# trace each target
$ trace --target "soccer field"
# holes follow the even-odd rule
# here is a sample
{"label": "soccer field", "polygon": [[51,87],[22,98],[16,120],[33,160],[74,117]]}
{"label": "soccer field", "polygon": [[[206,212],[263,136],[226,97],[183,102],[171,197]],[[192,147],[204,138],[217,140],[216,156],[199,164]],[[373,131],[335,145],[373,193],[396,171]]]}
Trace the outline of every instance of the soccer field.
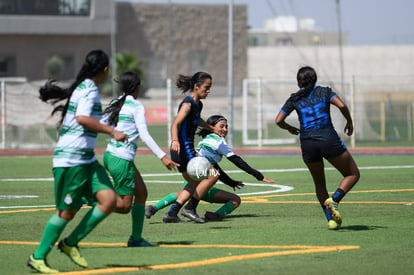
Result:
{"label": "soccer field", "polygon": [[[361,171],[361,179],[355,187],[343,200],[340,205],[343,222],[341,230],[329,231],[321,209],[317,202],[311,178],[299,155],[249,155],[243,157],[248,163],[277,181],[273,184],[258,182],[226,160],[221,163],[230,176],[245,182],[247,188],[235,191],[242,197],[242,205],[221,222],[164,224],[161,218],[168,208],[163,209],[150,219],[145,220],[143,236],[158,246],[153,248],[126,248],[126,242],[130,234],[131,220],[130,215],[113,214],[105,220],[88,236],[80,244],[81,252],[90,264],[86,270],[76,266],[54,247],[48,258],[48,264],[66,274],[212,274],[364,274],[412,274],[414,267],[414,155],[353,155]],[[22,157],[3,157],[0,160],[0,256],[2,274],[33,274],[26,264],[27,257],[34,251],[39,241],[45,225],[54,210],[51,157],[38,156]],[[148,190],[148,203],[156,201],[168,193],[182,189],[181,175],[167,171],[153,155],[137,156],[136,163],[146,182]],[[327,164],[328,189],[331,193],[336,190],[341,175]],[[221,205],[201,203],[198,209],[199,214],[217,209]],[[87,210],[83,209],[64,231],[62,237],[69,233]],[[220,189],[233,190],[222,184],[217,184]]]}

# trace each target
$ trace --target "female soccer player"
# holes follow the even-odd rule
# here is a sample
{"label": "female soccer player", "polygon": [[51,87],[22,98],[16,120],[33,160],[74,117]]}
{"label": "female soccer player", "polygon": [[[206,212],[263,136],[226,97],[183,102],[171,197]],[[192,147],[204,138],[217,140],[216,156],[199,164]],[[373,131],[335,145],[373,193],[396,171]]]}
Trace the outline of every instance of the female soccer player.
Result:
{"label": "female soccer player", "polygon": [[115,191],[118,194],[115,212],[123,214],[129,213],[132,205],[131,217],[132,215],[132,233],[127,243],[128,247],[154,246],[141,237],[143,227],[145,204],[147,193],[146,186],[139,172],[134,163],[137,147],[137,142],[139,138],[144,142],[169,170],[175,170],[177,163],[173,162],[157,144],[148,132],[145,114],[145,109],[141,102],[137,100],[140,92],[140,87],[141,81],[138,75],[133,72],[125,72],[120,76],[119,83],[119,88],[122,95],[108,106],[104,112],[102,122],[114,126],[116,130],[125,133],[128,138],[128,142],[119,142],[115,139],[111,139],[104,155],[104,165],[110,173],[114,181]]}
{"label": "female soccer player", "polygon": [[41,101],[56,103],[62,100],[66,100],[65,105],[59,105],[54,108],[52,114],[58,111],[62,111],[62,117],[59,126],[60,130],[59,139],[54,152],[53,161],[53,171],[55,187],[55,200],[57,211],[48,221],[39,245],[33,254],[28,257],[27,265],[42,273],[58,273],[59,271],[51,268],[47,263],[46,258],[52,248],[69,221],[71,221],[83,204],[82,197],[95,196],[98,203],[88,211],[79,224],[69,236],[59,242],[58,248],[75,263],[84,268],[88,266],[87,261],[81,256],[77,244],[84,238],[104,219],[113,211],[116,203],[116,195],[112,188],[112,184],[104,168],[96,161],[94,149],[98,132],[109,134],[117,141],[124,141],[127,137],[121,132],[99,122],[101,115],[101,106],[98,85],[104,82],[108,74],[109,58],[103,50],[93,50],[87,54],[85,61],[75,80],[69,88],[62,88],[49,81],[39,90]]}
{"label": "female soccer player", "polygon": [[[348,108],[338,95],[328,87],[323,87],[316,85],[317,79],[317,74],[313,68],[307,66],[299,69],[297,76],[297,82],[300,89],[298,92],[292,94],[283,106],[275,119],[275,123],[280,127],[295,135],[300,134],[300,140],[303,159],[311,174],[315,185],[316,194],[328,221],[328,228],[334,230],[339,228],[342,222],[341,216],[338,210],[338,204],[346,194],[358,181],[360,176],[358,167],[341,139],[338,135],[331,121],[330,108],[330,103],[338,108],[347,121],[344,130],[349,137],[353,132],[353,123]],[[324,158],[330,162],[343,176],[336,191],[330,198],[327,191],[323,160]],[[300,129],[286,123],[285,119],[294,109],[297,112],[300,124]]]}
{"label": "female soccer player", "polygon": [[[212,84],[212,79],[211,75],[205,72],[198,72],[191,76],[179,75],[175,85],[181,90],[183,94],[190,90],[190,95],[186,96],[179,105],[178,112],[176,117],[171,126],[171,137],[172,141],[170,151],[172,160],[180,164],[178,168],[185,180],[189,182],[184,188],[163,218],[163,222],[170,223],[179,222],[180,220],[177,215],[183,205],[193,194],[198,183],[190,178],[186,171],[186,167],[189,160],[196,156],[194,145],[194,138],[195,132],[198,126],[209,129],[212,128],[201,117],[201,113],[203,106],[201,100],[206,98],[209,95]],[[195,212],[187,211],[185,208],[180,212],[187,217],[197,222],[204,222]],[[214,180],[213,175],[209,175],[210,180]]]}
{"label": "female soccer player", "polygon": [[[270,183],[276,182],[274,180],[266,177],[260,172],[248,165],[240,156],[236,155],[228,145],[225,140],[228,131],[228,127],[226,118],[220,115],[213,115],[208,118],[206,122],[213,127],[213,131],[206,129],[201,129],[198,134],[203,138],[198,144],[196,149],[198,156],[206,157],[210,162],[220,173],[219,179],[225,183],[235,188],[239,188],[245,185],[241,182],[235,181],[228,177],[218,165],[222,158],[224,156],[238,167],[247,173],[253,176],[258,180]],[[201,200],[211,203],[224,203],[224,205],[215,212],[211,212],[207,211],[205,215],[206,220],[211,221],[221,221],[227,215],[234,211],[240,205],[241,201],[239,196],[233,193],[217,188],[213,186],[217,181],[212,182],[207,180],[203,180],[196,187],[197,195],[201,197]],[[154,205],[146,207],[146,216],[149,218],[162,208],[169,204],[173,198],[180,193],[171,193]],[[193,196],[190,200],[189,205],[192,205],[191,200],[198,200]],[[194,207],[191,211],[196,212]]]}

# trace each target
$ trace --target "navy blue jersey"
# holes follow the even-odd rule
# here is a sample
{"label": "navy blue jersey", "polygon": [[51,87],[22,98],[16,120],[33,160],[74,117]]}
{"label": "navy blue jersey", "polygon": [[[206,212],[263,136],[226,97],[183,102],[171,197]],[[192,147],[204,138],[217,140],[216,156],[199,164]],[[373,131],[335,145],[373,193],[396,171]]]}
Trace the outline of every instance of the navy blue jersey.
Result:
{"label": "navy blue jersey", "polygon": [[297,112],[300,124],[300,128],[301,138],[304,138],[308,134],[313,135],[319,131],[312,131],[318,129],[325,129],[329,132],[334,129],[331,119],[330,110],[331,100],[338,95],[328,87],[315,86],[313,90],[306,96],[297,96],[300,92],[292,94],[290,97],[282,107],[281,112],[288,116],[294,109]]}
{"label": "navy blue jersey", "polygon": [[203,105],[201,101],[197,102],[190,96],[186,96],[179,105],[178,110],[179,111],[184,103],[191,103],[191,110],[184,119],[180,126],[178,130],[178,136],[180,144],[184,144],[188,142],[194,143],[194,136],[200,122],[202,107],[203,109]]}

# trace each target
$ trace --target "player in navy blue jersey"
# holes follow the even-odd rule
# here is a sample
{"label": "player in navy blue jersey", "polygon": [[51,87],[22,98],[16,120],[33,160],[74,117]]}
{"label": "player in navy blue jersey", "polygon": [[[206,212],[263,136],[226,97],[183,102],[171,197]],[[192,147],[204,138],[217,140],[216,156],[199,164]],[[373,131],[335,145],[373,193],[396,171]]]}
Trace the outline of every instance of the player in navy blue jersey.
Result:
{"label": "player in navy blue jersey", "polygon": [[[275,123],[280,127],[295,135],[300,134],[300,138],[302,157],[312,176],[315,186],[317,197],[323,209],[328,221],[328,228],[334,230],[339,228],[342,222],[341,216],[338,210],[339,203],[346,194],[358,181],[360,176],[358,167],[345,145],[335,130],[331,120],[330,109],[331,103],[338,108],[346,120],[344,131],[349,137],[353,132],[353,122],[348,107],[335,92],[328,87],[323,87],[316,85],[317,79],[317,75],[314,69],[308,66],[299,69],[297,76],[297,82],[300,90],[292,94],[282,107],[275,119]],[[323,159],[329,161],[343,176],[336,191],[329,197],[326,184]],[[290,113],[295,110],[297,112],[300,125],[300,129],[288,124],[285,120]]]}
{"label": "player in navy blue jersey", "polygon": [[[168,212],[163,218],[163,221],[167,223],[173,223],[181,221],[177,215],[184,203],[190,199],[193,194],[198,183],[190,178],[186,171],[186,167],[189,160],[196,156],[194,145],[194,138],[196,130],[199,126],[208,129],[213,129],[213,127],[206,123],[201,117],[201,113],[203,106],[201,100],[206,98],[210,92],[212,84],[212,79],[211,75],[205,72],[198,72],[191,76],[179,75],[175,85],[184,93],[190,90],[190,95],[186,96],[179,105],[177,116],[171,126],[171,137],[172,141],[170,151],[171,159],[180,165],[178,169],[182,174],[185,180],[189,182],[184,188],[176,200],[171,206]],[[187,210],[184,208],[180,213],[196,222],[202,223],[205,221],[199,217],[195,211]],[[191,204],[198,204],[199,200],[198,197],[191,200]]]}

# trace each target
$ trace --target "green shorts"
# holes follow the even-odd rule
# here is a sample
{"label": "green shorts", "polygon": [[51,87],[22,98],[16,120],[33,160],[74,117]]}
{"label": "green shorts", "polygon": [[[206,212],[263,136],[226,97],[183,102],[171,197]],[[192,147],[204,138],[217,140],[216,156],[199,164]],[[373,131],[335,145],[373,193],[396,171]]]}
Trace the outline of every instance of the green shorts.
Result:
{"label": "green shorts", "polygon": [[135,166],[133,161],[129,161],[124,159],[122,159],[113,155],[109,152],[105,152],[104,157],[104,163],[105,167],[109,172],[114,182],[114,189],[117,194],[122,195],[133,195],[135,190]]}
{"label": "green shorts", "polygon": [[[218,188],[217,188],[213,186],[213,187],[210,188],[207,192],[202,198],[201,200],[202,200],[206,202],[213,203],[213,199],[216,193],[220,191],[222,190]],[[184,185],[185,186],[189,184],[187,181]]]}
{"label": "green shorts", "polygon": [[83,203],[82,197],[90,198],[93,197],[96,192],[108,189],[112,189],[112,184],[103,166],[101,166],[96,160],[94,163],[71,167],[57,167],[53,168],[55,191],[55,198],[56,208],[59,210],[64,210],[79,209]]}

